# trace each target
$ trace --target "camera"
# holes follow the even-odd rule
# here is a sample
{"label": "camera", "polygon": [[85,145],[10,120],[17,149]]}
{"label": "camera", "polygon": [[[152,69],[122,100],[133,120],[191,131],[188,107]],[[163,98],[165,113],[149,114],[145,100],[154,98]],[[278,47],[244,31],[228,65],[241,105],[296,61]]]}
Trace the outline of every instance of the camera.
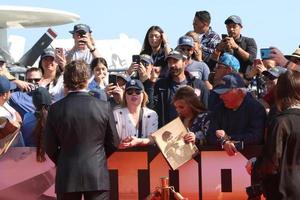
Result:
{"label": "camera", "polygon": [[248,196],[248,200],[260,200],[261,198],[262,193],[263,195],[263,186],[260,184],[255,184],[253,185],[252,185],[248,187],[246,187],[246,192]]}

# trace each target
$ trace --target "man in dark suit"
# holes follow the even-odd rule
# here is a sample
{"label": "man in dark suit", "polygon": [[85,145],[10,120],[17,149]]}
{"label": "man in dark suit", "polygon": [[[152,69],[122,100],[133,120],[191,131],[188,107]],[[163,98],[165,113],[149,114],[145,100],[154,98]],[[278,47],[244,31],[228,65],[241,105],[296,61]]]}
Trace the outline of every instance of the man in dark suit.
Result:
{"label": "man in dark suit", "polygon": [[109,200],[109,175],[107,167],[107,158],[112,152],[116,150],[119,144],[119,138],[116,130],[114,118],[109,104],[89,95],[86,89],[89,75],[87,67],[84,61],[73,61],[66,66],[64,74],[64,84],[66,93],[66,97],[51,105],[46,125],[45,138],[45,148],[49,158],[57,165],[55,190],[58,200],[80,200],[83,194],[85,200]]}

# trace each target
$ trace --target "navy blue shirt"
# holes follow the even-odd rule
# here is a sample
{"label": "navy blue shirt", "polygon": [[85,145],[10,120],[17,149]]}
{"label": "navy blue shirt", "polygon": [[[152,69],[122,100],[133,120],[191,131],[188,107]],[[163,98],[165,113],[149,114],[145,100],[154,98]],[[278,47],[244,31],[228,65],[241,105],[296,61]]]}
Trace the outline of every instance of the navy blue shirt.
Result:
{"label": "navy blue shirt", "polygon": [[248,92],[239,108],[235,110],[229,109],[225,107],[223,102],[218,105],[212,114],[212,118],[208,133],[208,143],[213,144],[217,144],[217,138],[215,134],[216,130],[224,130],[227,135],[231,137],[231,140],[238,141],[244,141],[245,144],[262,144],[263,142],[265,128],[266,118],[266,113],[264,107],[250,94]]}

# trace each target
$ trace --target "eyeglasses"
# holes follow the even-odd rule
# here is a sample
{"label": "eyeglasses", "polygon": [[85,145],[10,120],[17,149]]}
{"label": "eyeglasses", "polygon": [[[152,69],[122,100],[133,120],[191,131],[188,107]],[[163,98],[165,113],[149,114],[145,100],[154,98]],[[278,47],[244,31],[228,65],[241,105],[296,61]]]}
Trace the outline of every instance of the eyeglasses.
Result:
{"label": "eyeglasses", "polygon": [[27,79],[27,82],[32,83],[36,83],[40,81],[42,79],[40,78],[35,78],[31,79]]}
{"label": "eyeglasses", "polygon": [[133,95],[135,93],[137,95],[139,95],[143,92],[140,90],[130,90],[126,91],[126,94],[129,95]]}
{"label": "eyeglasses", "polygon": [[4,61],[0,61],[0,66],[4,65],[5,62]]}

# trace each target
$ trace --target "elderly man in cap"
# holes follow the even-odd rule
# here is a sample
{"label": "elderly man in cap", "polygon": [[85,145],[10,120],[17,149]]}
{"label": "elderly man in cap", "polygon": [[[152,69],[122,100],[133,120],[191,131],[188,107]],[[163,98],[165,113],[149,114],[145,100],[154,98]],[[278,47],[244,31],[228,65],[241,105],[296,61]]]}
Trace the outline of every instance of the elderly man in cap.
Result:
{"label": "elderly man in cap", "polygon": [[[204,82],[196,78],[192,78],[185,74],[185,70],[187,63],[187,57],[178,51],[175,50],[170,52],[166,59],[168,64],[169,72],[169,77],[159,79],[155,84],[154,89],[154,96],[149,98],[150,103],[149,106],[151,107],[153,106],[155,111],[158,113],[159,119],[159,127],[160,127],[166,124],[177,117],[178,115],[174,106],[172,103],[172,99],[176,92],[180,87],[188,85],[192,86],[202,102],[203,102],[206,107],[208,102],[208,97],[209,91]],[[152,84],[148,84],[148,86]]]}
{"label": "elderly man in cap", "polygon": [[73,35],[74,43],[74,45],[72,49],[66,52],[66,57],[67,63],[74,60],[83,60],[88,64],[90,64],[93,58],[100,57],[101,57],[99,53],[97,48],[95,46],[95,42],[93,38],[92,37],[92,32],[89,26],[85,24],[78,24],[76,25],[75,25],[72,31],[68,31]]}
{"label": "elderly man in cap", "polygon": [[[228,53],[224,53],[220,58],[218,61],[214,70],[213,81],[213,89],[216,89],[221,83],[224,76],[230,73],[238,73],[240,66],[240,64],[238,60],[232,55]],[[209,110],[213,110],[217,104],[218,105],[221,101],[220,97],[219,99],[219,94],[212,90],[209,95],[209,97],[208,106]]]}
{"label": "elderly man in cap", "polygon": [[240,17],[235,15],[231,15],[233,16],[228,17],[225,21],[226,26],[228,35],[224,35],[221,42],[219,44],[216,49],[215,53],[228,52],[234,55],[239,61],[241,66],[239,71],[243,74],[246,72],[247,67],[252,65],[253,61],[256,57],[257,53],[257,46],[255,40],[252,38],[246,37],[241,35],[241,31],[243,27],[242,21]]}
{"label": "elderly man in cap", "polygon": [[241,146],[236,144],[262,144],[264,136],[266,113],[264,108],[251,94],[247,93],[243,80],[239,74],[235,73],[231,73],[225,76],[224,76],[221,83],[214,91],[219,94],[222,101],[222,103],[217,106],[212,115],[211,124],[208,131],[208,142],[211,144],[216,144],[219,142],[223,149],[231,156],[235,155]]}
{"label": "elderly man in cap", "polygon": [[185,70],[189,72],[191,76],[199,79],[203,81],[205,81],[204,82],[208,88],[208,89],[212,89],[212,85],[210,84],[208,80],[210,72],[209,68],[208,67],[205,62],[201,61],[197,61],[192,59],[192,56],[194,52],[194,41],[192,37],[186,36],[181,36],[178,41],[178,45],[176,49],[180,50],[186,57],[187,55],[187,65]]}
{"label": "elderly man in cap", "polygon": [[210,26],[211,18],[210,13],[207,11],[197,11],[195,14],[193,22],[194,31],[199,34],[201,35],[200,41],[203,55],[203,61],[208,62],[211,55],[214,51],[217,45],[221,40],[220,36],[215,32],[214,32]]}

